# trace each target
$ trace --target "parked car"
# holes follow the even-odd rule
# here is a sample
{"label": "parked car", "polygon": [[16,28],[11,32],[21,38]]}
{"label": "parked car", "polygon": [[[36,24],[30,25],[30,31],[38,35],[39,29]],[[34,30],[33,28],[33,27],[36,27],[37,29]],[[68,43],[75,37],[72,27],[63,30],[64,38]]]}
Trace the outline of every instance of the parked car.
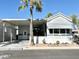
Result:
{"label": "parked car", "polygon": [[74,42],[78,44],[79,44],[79,33],[74,33],[73,36]]}

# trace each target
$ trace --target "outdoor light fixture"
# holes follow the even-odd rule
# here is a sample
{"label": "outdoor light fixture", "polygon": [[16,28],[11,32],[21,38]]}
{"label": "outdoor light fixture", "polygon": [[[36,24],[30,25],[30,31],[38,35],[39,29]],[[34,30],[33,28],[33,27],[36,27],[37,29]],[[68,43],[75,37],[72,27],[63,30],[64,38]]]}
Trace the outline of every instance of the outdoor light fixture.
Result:
{"label": "outdoor light fixture", "polygon": [[4,31],[5,32],[7,32],[7,28],[5,26]]}
{"label": "outdoor light fixture", "polygon": [[16,26],[16,35],[18,35],[18,26]]}

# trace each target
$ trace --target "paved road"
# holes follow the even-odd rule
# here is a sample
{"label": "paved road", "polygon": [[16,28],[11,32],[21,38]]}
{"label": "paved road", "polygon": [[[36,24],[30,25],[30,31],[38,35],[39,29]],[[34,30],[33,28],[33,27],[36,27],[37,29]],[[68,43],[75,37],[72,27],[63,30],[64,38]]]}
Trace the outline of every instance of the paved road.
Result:
{"label": "paved road", "polygon": [[2,59],[79,59],[79,50],[26,50],[24,51],[0,51],[0,59],[1,57],[2,55]]}

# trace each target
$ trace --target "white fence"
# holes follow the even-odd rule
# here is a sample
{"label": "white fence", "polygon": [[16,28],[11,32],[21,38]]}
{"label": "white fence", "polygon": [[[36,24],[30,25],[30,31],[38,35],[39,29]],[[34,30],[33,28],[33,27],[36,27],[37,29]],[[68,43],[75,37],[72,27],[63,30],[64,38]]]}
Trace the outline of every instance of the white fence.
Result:
{"label": "white fence", "polygon": [[38,43],[43,43],[43,40],[47,37],[45,36],[34,36],[34,42],[35,44],[38,39]]}
{"label": "white fence", "polygon": [[72,36],[38,36],[40,37],[34,36],[34,42],[35,44],[37,40],[39,44],[40,42],[40,44],[44,42],[43,41],[44,39],[46,43],[56,43],[56,41],[60,41],[60,43],[67,43],[65,42],[70,43],[72,42]]}

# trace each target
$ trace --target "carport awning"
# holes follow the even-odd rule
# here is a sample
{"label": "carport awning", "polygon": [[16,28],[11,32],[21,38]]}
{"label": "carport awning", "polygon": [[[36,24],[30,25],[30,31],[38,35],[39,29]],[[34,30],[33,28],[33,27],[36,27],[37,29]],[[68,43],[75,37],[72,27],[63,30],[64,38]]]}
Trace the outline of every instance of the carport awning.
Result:
{"label": "carport awning", "polygon": [[[13,20],[11,21],[4,21],[6,22],[17,26],[21,25],[19,26],[24,25],[29,25],[30,23],[30,21],[28,20]],[[45,24],[47,22],[44,20],[39,20],[41,21],[35,20],[33,20],[33,24],[34,26],[37,25]]]}

